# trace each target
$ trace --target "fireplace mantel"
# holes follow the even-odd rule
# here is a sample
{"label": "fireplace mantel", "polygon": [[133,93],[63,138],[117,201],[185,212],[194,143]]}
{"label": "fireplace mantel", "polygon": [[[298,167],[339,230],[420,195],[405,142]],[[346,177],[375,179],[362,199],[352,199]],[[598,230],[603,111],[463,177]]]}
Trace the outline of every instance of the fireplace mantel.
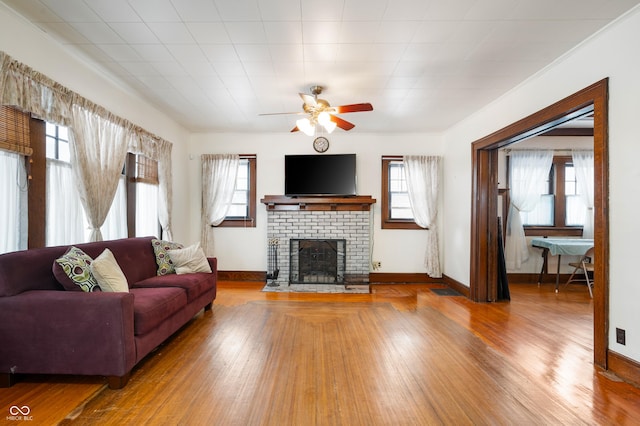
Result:
{"label": "fireplace mantel", "polygon": [[319,197],[290,197],[282,195],[265,195],[261,202],[266,205],[267,210],[284,210],[293,211],[297,210],[310,211],[370,211],[371,205],[377,201],[370,196],[329,197],[317,196]]}

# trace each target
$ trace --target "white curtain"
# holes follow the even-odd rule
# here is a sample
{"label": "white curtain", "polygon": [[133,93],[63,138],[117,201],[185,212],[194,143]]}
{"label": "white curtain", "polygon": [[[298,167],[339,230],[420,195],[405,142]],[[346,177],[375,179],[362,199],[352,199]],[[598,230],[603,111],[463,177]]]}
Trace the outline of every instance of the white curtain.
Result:
{"label": "white curtain", "polygon": [[46,200],[47,211],[46,228],[46,246],[53,246],[74,244],[86,242],[86,221],[80,200],[75,185],[75,181],[70,163],[47,158],[47,177]]}
{"label": "white curtain", "polygon": [[[47,158],[47,181],[46,198],[47,208],[46,231],[46,245],[51,246],[77,244],[89,241],[90,237],[90,228],[81,201],[75,188],[76,182],[70,163]],[[127,237],[126,184],[126,178],[121,175],[113,202],[102,227],[103,238],[107,240]]]}
{"label": "white curtain", "polygon": [[157,236],[158,232],[158,185],[140,182],[136,184],[136,236]]}
{"label": "white curtain", "polygon": [[71,162],[76,179],[78,191],[91,228],[90,241],[101,241],[103,237],[100,229],[105,221],[117,189],[119,180],[126,157],[130,134],[124,127],[100,116],[90,111],[79,104],[74,104],[72,108],[73,116],[72,132],[70,132]]}
{"label": "white curtain", "polygon": [[591,150],[572,150],[572,155],[574,167],[576,175],[578,193],[587,210],[583,227],[583,238],[593,238],[594,234],[594,152]]}
{"label": "white curtain", "polygon": [[171,215],[172,199],[172,175],[171,170],[172,166],[171,159],[172,144],[163,140],[155,140],[155,146],[157,147],[158,177],[159,183],[158,188],[157,216],[162,228],[162,238],[172,241],[172,234],[171,223],[172,219]]}
{"label": "white curtain", "polygon": [[233,196],[236,182],[239,165],[239,155],[235,154],[206,154],[202,156],[202,188],[203,192],[202,201],[202,237],[201,235],[202,246],[207,256],[213,256],[213,227],[219,225],[224,219]]}
{"label": "white curtain", "polygon": [[[126,238],[128,236],[127,213],[126,177],[120,174],[117,190],[110,208],[101,229],[104,240],[110,240],[122,238]],[[86,229],[90,229],[89,223],[86,223]],[[86,238],[90,238],[89,234]]]}
{"label": "white curtain", "polygon": [[0,232],[3,236],[0,239],[0,253],[4,253],[24,249],[26,248],[24,237],[23,226],[25,222],[22,216],[26,217],[26,209],[22,209],[24,200],[26,197],[26,175],[23,164],[25,158],[18,154],[0,150],[0,190],[3,195],[3,199],[0,205]]}
{"label": "white curtain", "polygon": [[439,257],[439,249],[436,220],[437,216],[437,204],[439,189],[439,177],[440,157],[434,156],[424,156],[410,155],[403,158],[405,174],[410,202],[415,221],[421,228],[426,228],[427,244],[424,263],[429,277],[441,278],[441,271]]}
{"label": "white curtain", "polygon": [[528,212],[534,210],[540,199],[539,182],[547,179],[551,168],[554,154],[552,150],[527,150],[517,151],[513,150],[510,155],[509,161],[510,167],[509,182],[511,203],[508,215],[505,248],[505,257],[507,269],[519,269],[522,263],[528,259],[529,251],[525,235],[520,212]]}
{"label": "white curtain", "polygon": [[[41,73],[14,59],[4,52],[0,50],[0,104],[14,105],[46,121],[70,127],[74,125],[74,116],[79,108],[88,114],[92,114],[112,123],[119,123],[127,134],[129,150],[133,153],[141,153],[148,157],[158,161],[159,171],[159,185],[160,191],[158,209],[159,220],[163,229],[163,238],[172,240],[171,229],[172,191],[171,178],[171,143],[150,133],[128,121],[117,117],[108,111],[47,77]],[[94,171],[103,169],[101,164],[93,164]],[[116,186],[114,178],[113,189]]]}

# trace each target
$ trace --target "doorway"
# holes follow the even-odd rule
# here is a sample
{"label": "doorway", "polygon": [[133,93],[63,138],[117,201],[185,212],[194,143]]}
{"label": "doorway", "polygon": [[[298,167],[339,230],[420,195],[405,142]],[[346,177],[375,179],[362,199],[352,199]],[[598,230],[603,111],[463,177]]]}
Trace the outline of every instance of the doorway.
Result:
{"label": "doorway", "polygon": [[608,194],[608,79],[604,79],[588,87],[490,135],[472,143],[472,175],[470,297],[477,302],[491,302],[497,300],[498,284],[498,231],[497,227],[498,205],[498,150],[511,144],[547,131],[552,128],[588,113],[594,113],[594,244],[595,250],[594,299],[594,364],[607,369],[608,321],[608,298],[609,290],[608,271],[609,247]]}

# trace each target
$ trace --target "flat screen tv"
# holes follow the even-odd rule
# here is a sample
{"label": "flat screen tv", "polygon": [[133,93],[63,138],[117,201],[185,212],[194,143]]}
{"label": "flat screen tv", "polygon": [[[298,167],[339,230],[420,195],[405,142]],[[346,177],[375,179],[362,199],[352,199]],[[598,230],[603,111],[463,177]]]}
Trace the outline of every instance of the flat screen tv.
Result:
{"label": "flat screen tv", "polygon": [[337,154],[331,155],[323,154],[321,155],[285,155],[285,195],[292,197],[317,196],[356,196],[356,154]]}

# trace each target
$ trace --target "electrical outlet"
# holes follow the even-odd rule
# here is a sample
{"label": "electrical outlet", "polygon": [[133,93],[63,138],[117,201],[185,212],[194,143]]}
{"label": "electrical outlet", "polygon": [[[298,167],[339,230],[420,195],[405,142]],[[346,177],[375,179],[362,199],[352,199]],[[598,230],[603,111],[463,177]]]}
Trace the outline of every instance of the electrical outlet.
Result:
{"label": "electrical outlet", "polygon": [[379,270],[381,267],[381,262],[379,261],[373,261],[373,269],[375,270]]}
{"label": "electrical outlet", "polygon": [[616,341],[617,343],[622,345],[626,345],[626,332],[625,330],[620,328],[616,328]]}

